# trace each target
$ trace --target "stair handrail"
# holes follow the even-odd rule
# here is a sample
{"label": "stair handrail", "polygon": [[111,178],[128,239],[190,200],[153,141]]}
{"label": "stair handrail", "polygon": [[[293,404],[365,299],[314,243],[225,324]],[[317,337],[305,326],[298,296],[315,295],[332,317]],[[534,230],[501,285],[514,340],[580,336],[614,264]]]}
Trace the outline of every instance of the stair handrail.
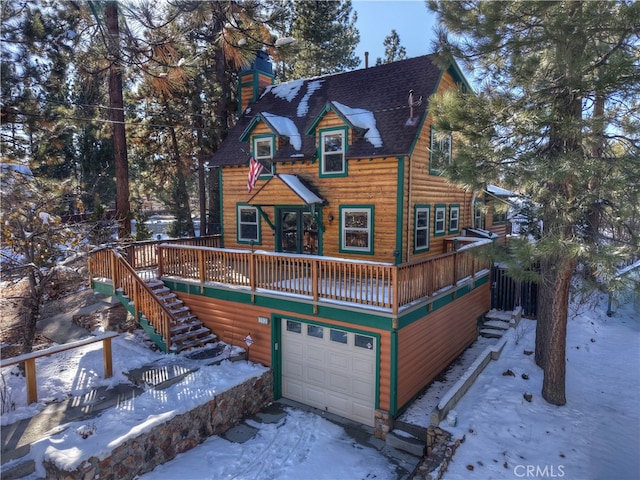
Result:
{"label": "stair handrail", "polygon": [[[128,295],[133,294],[134,319],[139,323],[139,313],[143,314],[149,323],[155,330],[159,332],[165,343],[166,352],[171,351],[172,342],[171,339],[171,323],[176,321],[176,318],[159,298],[154,294],[150,288],[121,254],[113,248],[111,251],[112,259],[123,267],[133,281],[133,292],[127,292],[121,275],[118,275],[115,263],[112,267],[112,277],[114,295],[119,287]],[[153,311],[144,307],[153,305],[157,310]]]}

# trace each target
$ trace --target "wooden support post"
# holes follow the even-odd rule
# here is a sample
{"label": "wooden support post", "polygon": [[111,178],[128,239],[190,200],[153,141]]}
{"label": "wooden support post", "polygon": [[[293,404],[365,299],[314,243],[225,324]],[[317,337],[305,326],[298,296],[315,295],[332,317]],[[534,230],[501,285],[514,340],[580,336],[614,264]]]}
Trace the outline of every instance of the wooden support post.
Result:
{"label": "wooden support post", "polygon": [[112,338],[103,338],[103,348],[104,370],[104,378],[110,378],[113,374],[112,351]]}
{"label": "wooden support post", "polygon": [[112,284],[113,290],[114,297],[117,293],[117,288],[116,267],[116,255],[114,251],[111,251],[110,259],[111,269]]}
{"label": "wooden support post", "polygon": [[312,278],[312,292],[314,305],[313,306],[313,313],[316,314],[318,313],[318,299],[319,295],[318,290],[318,284],[319,280],[318,275],[318,260],[312,260],[312,270],[311,274]]}
{"label": "wooden support post", "polygon": [[27,386],[27,404],[37,402],[37,384],[36,377],[35,358],[25,359],[25,374]]}
{"label": "wooden support post", "polygon": [[392,310],[392,315],[397,318],[399,307],[399,291],[398,272],[398,268],[396,265],[392,270],[391,294]]}

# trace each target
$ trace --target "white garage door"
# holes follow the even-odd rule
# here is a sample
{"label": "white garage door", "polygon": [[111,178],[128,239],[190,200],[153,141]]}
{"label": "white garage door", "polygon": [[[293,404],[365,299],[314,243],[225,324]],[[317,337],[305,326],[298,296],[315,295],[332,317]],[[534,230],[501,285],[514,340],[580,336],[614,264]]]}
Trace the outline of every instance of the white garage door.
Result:
{"label": "white garage door", "polygon": [[287,319],[282,319],[282,392],[284,397],[372,426],[374,425],[374,417],[376,385],[376,341],[374,337]]}

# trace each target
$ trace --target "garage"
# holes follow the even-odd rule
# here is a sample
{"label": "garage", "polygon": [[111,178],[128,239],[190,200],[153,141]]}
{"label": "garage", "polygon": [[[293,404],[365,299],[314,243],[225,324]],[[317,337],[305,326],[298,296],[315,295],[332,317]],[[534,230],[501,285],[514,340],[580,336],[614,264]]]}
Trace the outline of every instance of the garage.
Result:
{"label": "garage", "polygon": [[370,426],[374,426],[374,419],[376,388],[376,360],[377,340],[374,336],[340,329],[339,327],[320,325],[282,318],[282,395],[287,398],[339,415]]}

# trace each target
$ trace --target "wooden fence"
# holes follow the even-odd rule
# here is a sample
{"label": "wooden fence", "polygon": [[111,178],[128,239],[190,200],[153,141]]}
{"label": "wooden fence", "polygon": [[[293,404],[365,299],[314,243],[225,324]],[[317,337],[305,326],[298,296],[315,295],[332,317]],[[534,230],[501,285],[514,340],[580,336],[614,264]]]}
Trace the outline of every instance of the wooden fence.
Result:
{"label": "wooden fence", "polygon": [[492,290],[491,297],[491,308],[499,310],[508,311],[512,310],[518,306],[522,307],[524,315],[530,317],[536,317],[537,313],[537,283],[532,281],[517,281],[511,278],[505,269],[498,266],[493,266],[491,274]]}
{"label": "wooden fence", "polygon": [[25,375],[27,386],[27,405],[37,401],[36,363],[36,359],[99,342],[103,342],[104,375],[105,379],[111,377],[113,373],[112,364],[112,353],[111,342],[112,338],[117,337],[119,333],[113,332],[108,332],[104,334],[61,345],[54,346],[44,350],[33,352],[15,357],[0,360],[0,367],[2,368],[23,363],[25,364]]}

